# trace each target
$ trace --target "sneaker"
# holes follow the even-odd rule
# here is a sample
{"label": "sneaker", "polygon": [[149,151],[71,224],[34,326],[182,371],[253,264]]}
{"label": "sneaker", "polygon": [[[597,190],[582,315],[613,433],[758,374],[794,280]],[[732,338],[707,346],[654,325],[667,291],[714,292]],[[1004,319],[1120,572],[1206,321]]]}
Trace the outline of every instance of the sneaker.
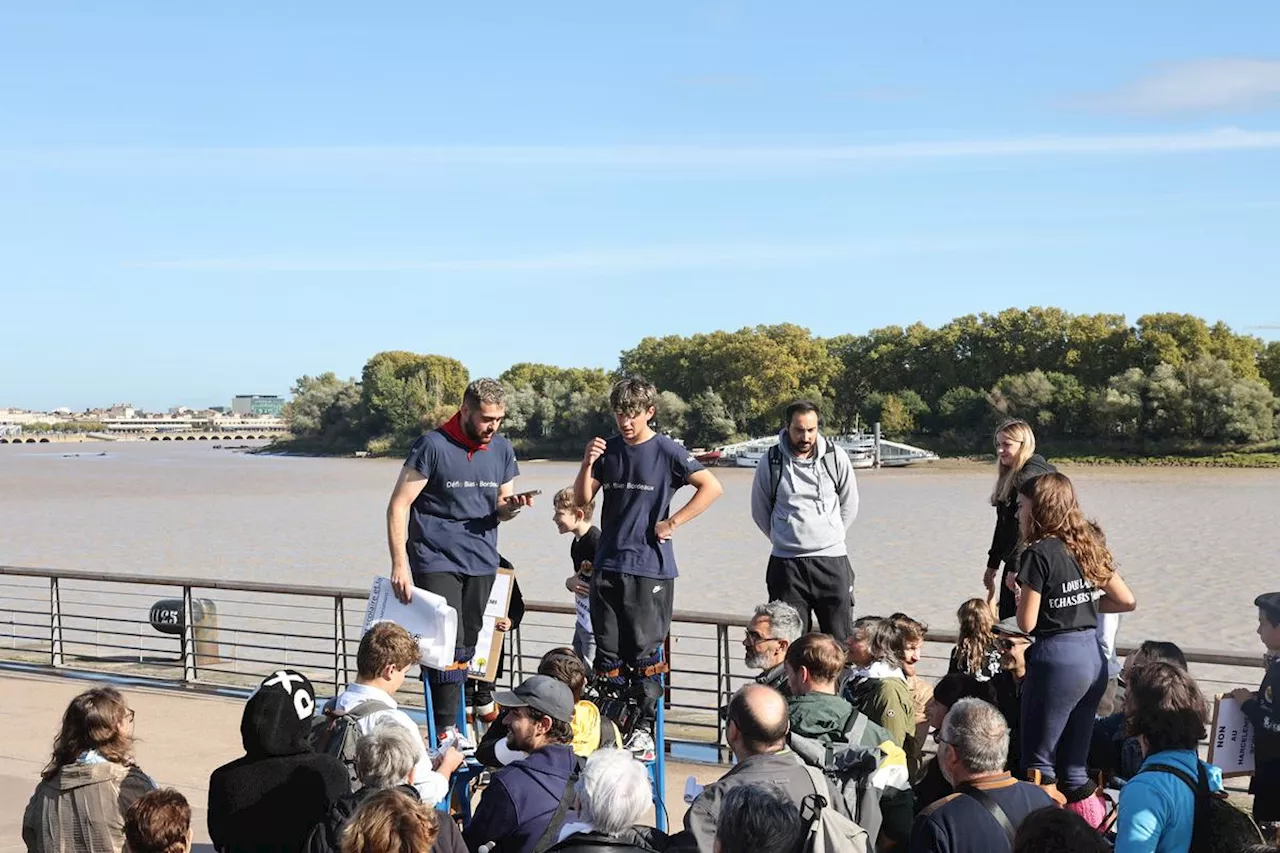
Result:
{"label": "sneaker", "polygon": [[624,748],[631,752],[639,761],[650,762],[656,759],[655,743],[651,734],[643,729],[635,729],[625,743]]}

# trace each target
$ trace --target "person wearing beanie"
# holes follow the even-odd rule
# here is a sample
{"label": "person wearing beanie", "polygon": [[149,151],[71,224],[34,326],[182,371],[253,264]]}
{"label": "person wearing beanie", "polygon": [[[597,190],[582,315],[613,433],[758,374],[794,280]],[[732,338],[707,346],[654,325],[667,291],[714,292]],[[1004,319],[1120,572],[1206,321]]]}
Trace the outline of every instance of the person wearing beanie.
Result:
{"label": "person wearing beanie", "polygon": [[303,847],[313,827],[324,818],[332,805],[350,789],[347,767],[335,757],[315,753],[307,740],[315,710],[315,692],[307,677],[293,670],[282,668],[264,680],[246,703],[240,726],[245,755],[214,770],[209,780],[208,831],[217,853],[273,853],[280,850],[295,853]]}

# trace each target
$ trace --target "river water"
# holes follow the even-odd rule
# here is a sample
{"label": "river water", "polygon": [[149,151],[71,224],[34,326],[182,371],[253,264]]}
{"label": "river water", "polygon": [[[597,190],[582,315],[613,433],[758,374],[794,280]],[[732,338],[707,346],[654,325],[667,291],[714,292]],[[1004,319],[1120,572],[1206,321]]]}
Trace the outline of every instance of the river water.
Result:
{"label": "river water", "polygon": [[[175,575],[319,585],[363,586],[388,569],[383,512],[400,463],[395,460],[323,459],[244,454],[199,444],[147,443],[0,446],[0,563],[138,574]],[[1158,637],[1189,647],[1259,652],[1253,597],[1280,586],[1277,522],[1280,517],[1280,471],[1105,467],[1068,467],[1086,511],[1101,522],[1140,608],[1123,619],[1122,644]],[[982,594],[981,579],[995,513],[986,502],[994,472],[985,465],[946,462],[917,468],[858,472],[861,508],[848,540],[856,575],[858,614],[902,610],[939,627],[953,628],[955,607],[966,597]],[[749,488],[753,471],[716,468],[726,493],[707,513],[678,532],[676,546],[683,577],[677,584],[676,608],[742,615],[765,598],[764,567],[770,547],[749,518]],[[517,488],[543,490],[539,505],[501,528],[500,549],[516,565],[526,599],[568,601],[569,539],[558,535],[551,520],[550,495],[573,480],[575,463],[526,461]]]}

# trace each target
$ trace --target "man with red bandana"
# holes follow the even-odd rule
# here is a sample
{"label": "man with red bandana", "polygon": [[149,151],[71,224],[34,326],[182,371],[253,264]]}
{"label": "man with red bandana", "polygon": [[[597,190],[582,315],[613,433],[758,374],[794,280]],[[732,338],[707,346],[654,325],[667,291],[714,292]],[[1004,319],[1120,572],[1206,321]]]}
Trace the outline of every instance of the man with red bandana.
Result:
{"label": "man with red bandana", "polygon": [[514,518],[524,506],[532,505],[531,496],[514,495],[514,479],[519,472],[512,445],[497,432],[505,415],[505,394],[501,385],[490,379],[478,379],[467,387],[460,410],[448,422],[417,439],[401,471],[386,511],[392,585],[400,601],[410,602],[415,587],[440,595],[459,613],[454,665],[445,670],[425,670],[431,688],[437,732],[455,727],[462,691],[500,559],[497,550],[497,524]]}

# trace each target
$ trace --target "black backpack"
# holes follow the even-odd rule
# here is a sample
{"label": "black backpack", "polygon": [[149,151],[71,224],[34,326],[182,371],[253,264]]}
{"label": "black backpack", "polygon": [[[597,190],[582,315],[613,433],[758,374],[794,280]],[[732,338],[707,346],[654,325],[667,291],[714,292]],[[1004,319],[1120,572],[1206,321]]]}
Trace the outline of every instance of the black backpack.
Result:
{"label": "black backpack", "polygon": [[310,743],[317,753],[330,755],[341,760],[348,770],[351,792],[359,790],[362,786],[356,771],[356,746],[360,736],[357,724],[360,719],[380,710],[390,710],[386,704],[375,699],[366,700],[344,712],[336,710],[336,697],[325,704],[322,715],[313,721],[309,737]]}
{"label": "black backpack", "polygon": [[1263,843],[1262,833],[1249,815],[1229,802],[1223,795],[1214,794],[1209,790],[1207,769],[1202,762],[1198,762],[1198,778],[1194,779],[1185,770],[1171,765],[1155,764],[1142,767],[1139,773],[1162,772],[1174,775],[1190,788],[1195,798],[1193,833],[1189,853],[1235,853],[1250,843]]}
{"label": "black backpack", "polygon": [[[783,462],[781,449],[779,445],[772,445],[767,452],[767,463],[769,467],[771,484],[770,489],[770,504],[771,512],[776,503]],[[839,481],[837,476],[838,466],[836,459],[836,445],[829,439],[826,443],[826,449],[819,460],[838,491],[846,485]]]}

